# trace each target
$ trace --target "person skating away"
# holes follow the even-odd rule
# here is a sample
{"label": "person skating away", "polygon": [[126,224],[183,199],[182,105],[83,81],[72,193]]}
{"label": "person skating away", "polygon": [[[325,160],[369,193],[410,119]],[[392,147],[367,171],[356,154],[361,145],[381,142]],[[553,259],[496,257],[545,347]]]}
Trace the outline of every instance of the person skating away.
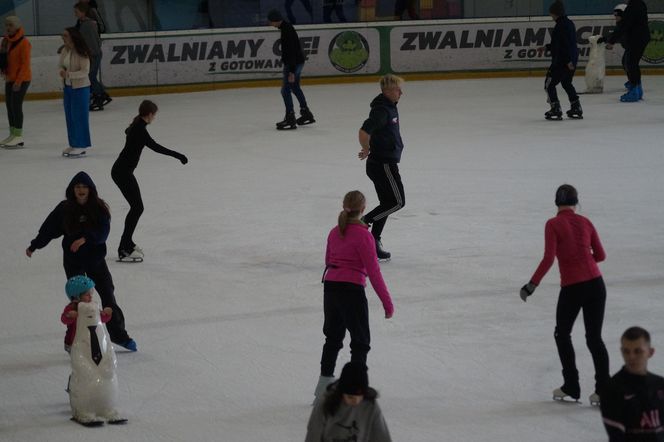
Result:
{"label": "person skating away", "polygon": [[19,17],[15,16],[9,16],[4,19],[6,33],[3,37],[0,47],[0,53],[5,62],[0,67],[2,75],[5,80],[5,99],[10,130],[10,135],[0,142],[0,146],[7,149],[18,149],[24,147],[23,130],[23,101],[31,81],[31,45],[26,36]]}
{"label": "person skating away", "polygon": [[[64,340],[64,349],[69,354],[76,334],[76,328],[79,302],[84,302],[88,303],[92,301],[93,291],[95,286],[94,282],[86,276],[81,275],[77,275],[67,280],[65,287],[65,291],[67,296],[70,301],[65,307],[61,315],[61,322],[67,326],[67,331]],[[100,313],[102,323],[108,323],[112,316],[112,309],[106,306]]]}
{"label": "person skating away", "polygon": [[654,354],[655,350],[652,346],[649,332],[641,327],[636,326],[626,329],[621,338],[621,352],[625,364],[620,371],[611,378],[602,396],[601,407],[602,419],[609,437],[609,442],[664,442],[664,427],[661,422],[664,415],[664,378],[648,371],[648,361]]}
{"label": "person skating away", "polygon": [[129,204],[130,209],[126,216],[123,231],[118,249],[118,260],[125,262],[141,262],[144,257],[143,250],[132,241],[134,232],[144,208],[138,183],[134,175],[134,171],[138,164],[143,150],[145,146],[158,153],[176,158],[183,164],[187,164],[188,160],[186,156],[180,153],[161,146],[152,139],[147,130],[147,125],[153,122],[156,116],[159,107],[153,102],[145,99],[139,106],[138,114],[130,125],[125,131],[126,135],[126,142],[124,147],[112,167],[111,174],[112,178]]}
{"label": "person skating away", "polygon": [[314,393],[316,399],[333,380],[338,353],[343,346],[346,329],[350,334],[351,360],[366,364],[367,355],[370,349],[370,335],[368,306],[365,290],[367,276],[381,301],[387,320],[393,316],[394,310],[391,298],[382,276],[376,253],[375,242],[367,227],[360,219],[366,207],[365,195],[358,191],[351,191],[344,196],[343,209],[338,216],[338,225],[331,230],[328,236],[325,258],[325,271],[323,276],[324,290],[324,320],[323,331],[325,338],[321,359],[320,377]]}
{"label": "person skating away", "polygon": [[80,32],[74,27],[65,29],[62,36],[64,44],[59,57],[59,75],[63,82],[64,90],[63,99],[66,121],[69,146],[63,150],[62,155],[66,157],[79,157],[86,154],[91,145],[89,118],[90,84],[89,76],[90,66],[90,50],[87,46]]}
{"label": "person skating away", "polygon": [[403,149],[403,144],[400,132],[399,119],[397,104],[402,94],[402,78],[389,74],[382,77],[380,81],[381,93],[371,103],[371,109],[369,117],[363,124],[359,132],[359,142],[361,146],[361,150],[358,155],[360,160],[367,159],[366,166],[366,173],[373,183],[379,200],[379,205],[364,216],[363,220],[366,224],[371,225],[371,232],[375,240],[377,256],[382,260],[390,260],[391,254],[382,248],[381,235],[389,215],[399,210],[405,206],[405,194],[398,167]]}
{"label": "person skating away", "polygon": [[104,307],[110,307],[113,311],[113,315],[107,326],[111,341],[132,351],[137,351],[136,342],[130,337],[125,329],[124,315],[115,298],[113,281],[105,260],[106,252],[106,242],[110,229],[110,212],[104,200],[99,198],[96,187],[89,175],[84,172],[79,172],[72,179],[66,189],[66,199],[58,204],[41,225],[37,237],[32,240],[25,253],[31,258],[35,251],[44,247],[52,240],[62,236],[63,260],[64,268],[67,279],[77,275],[85,275],[93,280]]}
{"label": "person skating away", "polygon": [[579,377],[575,361],[575,354],[570,332],[579,313],[583,309],[586,342],[592,356],[595,372],[595,389],[589,398],[591,404],[599,404],[601,392],[609,378],[609,357],[601,336],[605,310],[606,290],[602,276],[597,264],[605,260],[606,256],[598,234],[590,220],[575,213],[578,202],[578,194],[575,188],[568,184],[563,184],[556,190],[555,203],[558,209],[557,216],[548,220],[545,225],[545,248],[543,258],[529,282],[521,288],[520,295],[524,303],[534,291],[557,257],[560,273],[561,285],[556,312],[556,323],[554,335],[560,360],[562,365],[563,385],[553,391],[553,398],[560,401],[569,396],[577,401],[580,397]]}
{"label": "person skating away", "polygon": [[99,24],[90,18],[90,8],[89,3],[80,1],[74,7],[74,13],[78,20],[76,26],[81,33],[90,51],[90,65],[89,78],[91,85],[91,98],[89,110],[94,111],[104,110],[104,105],[110,103],[112,100],[106,91],[105,87],[98,78],[101,63],[102,53],[102,45],[99,30]]}
{"label": "person skating away", "polygon": [[[300,86],[300,80],[305,61],[305,57],[299,39],[298,35],[292,24],[284,20],[280,12],[276,10],[271,10],[268,14],[268,19],[269,25],[279,29],[281,34],[280,38],[281,44],[281,58],[283,62],[283,78],[281,92],[286,110],[286,114],[284,120],[277,123],[276,126],[278,130],[291,129],[296,129],[298,125],[307,125],[315,122],[314,117],[309,108],[304,94]],[[300,106],[300,117],[296,119],[294,109],[293,100],[291,94],[295,94]]]}
{"label": "person skating away", "polygon": [[625,52],[623,57],[625,70],[627,71],[628,83],[626,85],[628,89],[627,93],[620,97],[620,102],[637,102],[643,98],[643,90],[641,80],[641,72],[639,64],[645,50],[650,40],[650,32],[648,22],[647,5],[641,0],[629,0],[620,20],[617,20],[615,29],[611,35],[606,39],[607,42],[606,49],[612,49],[614,44],[620,43],[625,47]]}
{"label": "person skating away", "polygon": [[360,362],[351,361],[344,366],[339,381],[329,385],[323,397],[317,403],[313,409],[308,422],[305,442],[357,441],[362,442],[391,442],[391,437],[383,415],[377,401],[378,392],[369,386],[368,376],[366,365]]}
{"label": "person skating away", "polygon": [[551,54],[552,60],[545,79],[545,89],[547,96],[547,101],[550,105],[550,110],[545,113],[545,118],[549,120],[562,120],[562,112],[556,89],[559,82],[567,94],[571,107],[567,112],[568,117],[574,119],[583,119],[583,113],[578,95],[573,85],[573,79],[577,64],[579,52],[576,39],[576,29],[574,23],[566,16],[563,2],[556,1],[550,5],[549,14],[556,23],[551,35],[551,43],[547,44],[546,48]]}

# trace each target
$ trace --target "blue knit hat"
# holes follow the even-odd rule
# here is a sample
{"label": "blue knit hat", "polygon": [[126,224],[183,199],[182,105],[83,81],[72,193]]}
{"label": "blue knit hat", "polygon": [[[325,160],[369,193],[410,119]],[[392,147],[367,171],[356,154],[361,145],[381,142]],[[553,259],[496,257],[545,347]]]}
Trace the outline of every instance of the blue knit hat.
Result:
{"label": "blue knit hat", "polygon": [[65,291],[67,296],[71,301],[78,300],[80,296],[96,286],[95,284],[88,276],[78,275],[73,277],[68,280],[65,286]]}

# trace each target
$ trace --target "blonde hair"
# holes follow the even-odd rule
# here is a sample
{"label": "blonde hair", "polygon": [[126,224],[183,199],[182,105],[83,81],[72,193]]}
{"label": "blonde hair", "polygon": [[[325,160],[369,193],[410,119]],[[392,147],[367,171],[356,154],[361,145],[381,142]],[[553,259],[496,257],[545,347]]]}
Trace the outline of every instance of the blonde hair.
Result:
{"label": "blonde hair", "polygon": [[366,204],[365,196],[359,190],[355,190],[347,193],[344,198],[343,203],[343,209],[340,213],[338,219],[338,225],[342,238],[345,233],[348,224],[353,223],[360,223],[360,216]]}
{"label": "blonde hair", "polygon": [[401,77],[391,74],[387,74],[380,78],[382,79],[380,81],[381,90],[385,90],[394,87],[400,87],[404,81]]}
{"label": "blonde hair", "polygon": [[11,24],[17,29],[22,27],[21,19],[17,16],[9,16],[5,17],[4,22],[6,24]]}

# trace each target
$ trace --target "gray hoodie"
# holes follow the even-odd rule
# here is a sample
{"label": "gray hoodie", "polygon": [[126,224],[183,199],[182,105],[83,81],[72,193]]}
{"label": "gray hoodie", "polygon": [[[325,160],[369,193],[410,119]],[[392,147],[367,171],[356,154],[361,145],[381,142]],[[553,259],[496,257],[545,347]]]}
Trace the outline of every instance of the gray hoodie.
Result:
{"label": "gray hoodie", "polygon": [[97,23],[93,20],[90,19],[80,20],[80,31],[86,44],[89,48],[93,56],[98,56],[101,52],[101,40],[98,32],[98,28]]}
{"label": "gray hoodie", "polygon": [[325,400],[321,399],[315,405],[309,420],[305,442],[391,442],[391,438],[385,421],[377,401],[365,399],[358,406],[348,406],[342,401],[335,415],[326,417],[323,407]]}

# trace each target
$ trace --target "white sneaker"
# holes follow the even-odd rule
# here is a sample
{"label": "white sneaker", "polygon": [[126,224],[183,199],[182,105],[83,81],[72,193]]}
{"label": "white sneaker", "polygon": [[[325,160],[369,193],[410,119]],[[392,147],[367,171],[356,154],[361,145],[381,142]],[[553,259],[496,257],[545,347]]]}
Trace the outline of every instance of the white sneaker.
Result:
{"label": "white sneaker", "polygon": [[7,140],[8,141],[3,140],[2,144],[1,144],[3,148],[8,149],[19,149],[24,147],[24,140],[22,136],[14,136]]}
{"label": "white sneaker", "polygon": [[600,404],[600,396],[595,392],[589,396],[589,401],[592,406],[599,406]]}

